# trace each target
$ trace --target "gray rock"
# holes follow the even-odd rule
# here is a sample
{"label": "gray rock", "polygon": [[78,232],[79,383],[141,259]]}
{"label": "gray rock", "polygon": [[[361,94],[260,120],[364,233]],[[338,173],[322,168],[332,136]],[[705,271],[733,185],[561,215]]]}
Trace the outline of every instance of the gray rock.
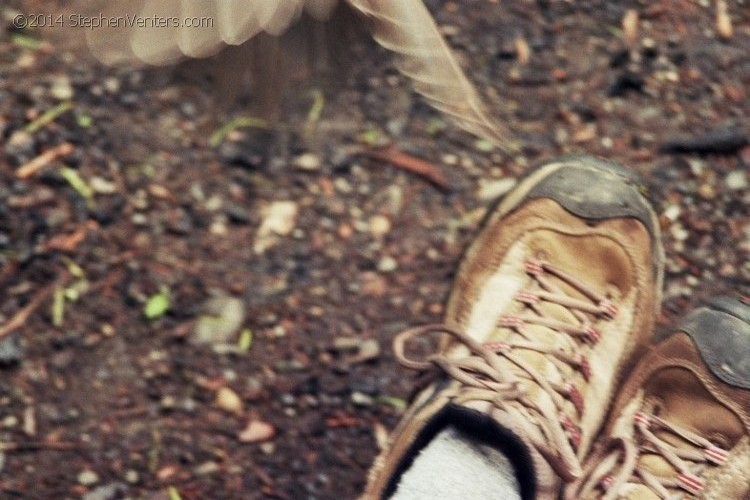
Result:
{"label": "gray rock", "polygon": [[127,492],[127,487],[124,483],[118,482],[115,482],[100,486],[90,491],[82,496],[82,500],[114,500],[122,498]]}
{"label": "gray rock", "polygon": [[19,334],[13,334],[0,340],[0,368],[6,368],[18,365],[23,361],[24,353]]}

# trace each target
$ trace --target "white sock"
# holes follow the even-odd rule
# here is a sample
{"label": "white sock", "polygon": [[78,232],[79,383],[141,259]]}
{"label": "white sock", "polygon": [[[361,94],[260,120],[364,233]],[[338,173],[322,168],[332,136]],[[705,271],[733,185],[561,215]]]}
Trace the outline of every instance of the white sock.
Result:
{"label": "white sock", "polygon": [[441,500],[475,498],[486,499],[521,500],[520,487],[514,468],[508,458],[499,450],[462,433],[453,427],[448,426],[434,437],[419,453],[410,467],[403,473],[395,493],[390,500]]}

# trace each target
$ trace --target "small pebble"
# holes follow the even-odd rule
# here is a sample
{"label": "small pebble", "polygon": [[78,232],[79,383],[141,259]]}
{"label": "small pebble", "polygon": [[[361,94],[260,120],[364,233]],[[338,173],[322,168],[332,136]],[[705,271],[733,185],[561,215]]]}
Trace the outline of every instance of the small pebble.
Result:
{"label": "small pebble", "polygon": [[664,212],[663,216],[670,221],[676,221],[679,216],[681,212],[680,206],[676,204],[672,204],[667,207]]}
{"label": "small pebble", "polygon": [[278,242],[278,236],[285,236],[290,234],[294,230],[299,209],[297,203],[290,201],[277,201],[272,203],[266,208],[264,217],[259,228],[254,244],[254,250],[256,254],[262,254]]}
{"label": "small pebble", "polygon": [[98,194],[112,194],[117,192],[117,186],[113,183],[101,177],[97,176],[93,176],[89,181],[89,184],[93,191]]}
{"label": "small pebble", "polygon": [[199,465],[194,469],[194,473],[198,476],[204,476],[213,474],[219,471],[220,469],[219,465],[213,461],[209,461],[203,463]]}
{"label": "small pebble", "polygon": [[115,482],[100,486],[90,491],[82,496],[80,500],[115,500],[123,498],[127,490],[127,486],[120,482]]}
{"label": "small pebble", "polygon": [[704,183],[699,186],[698,193],[703,199],[709,200],[713,199],[716,195],[715,188],[710,184]]}
{"label": "small pebble", "polygon": [[380,347],[378,341],[375,339],[368,339],[360,343],[358,353],[352,361],[354,363],[358,363],[367,361],[378,358],[380,354]]}
{"label": "small pebble", "polygon": [[731,171],[725,178],[725,182],[727,186],[730,190],[737,191],[747,189],[749,184],[748,183],[746,172],[740,169]]}
{"label": "small pebble", "polygon": [[354,391],[351,395],[351,399],[352,403],[358,406],[370,406],[374,404],[374,399],[368,395],[358,391]]}
{"label": "small pebble", "polygon": [[371,217],[369,223],[369,228],[370,232],[373,236],[378,238],[382,237],[390,232],[392,226],[390,220],[386,217],[382,215],[376,215]]}
{"label": "small pebble", "polygon": [[111,94],[115,94],[119,92],[121,86],[119,80],[114,77],[109,77],[104,80],[104,88],[107,92]]}
{"label": "small pebble", "polygon": [[234,203],[228,203],[226,209],[226,213],[232,223],[239,224],[245,224],[249,222],[251,218],[250,212],[242,206]]}
{"label": "small pebble", "polygon": [[54,79],[50,89],[50,93],[54,98],[59,100],[64,101],[72,99],[74,95],[74,91],[71,85],[69,78],[65,76],[61,76]]}
{"label": "small pebble", "polygon": [[681,224],[677,223],[670,227],[670,232],[674,239],[678,241],[683,241],[687,239],[690,234]]}
{"label": "small pebble", "polygon": [[496,199],[505,194],[514,187],[517,181],[515,178],[507,177],[499,179],[480,182],[480,186],[476,195],[479,200],[486,201],[491,201]]}
{"label": "small pebble", "polygon": [[349,194],[353,192],[353,188],[351,184],[345,179],[340,177],[335,179],[334,184],[335,189],[340,192],[344,194]]}
{"label": "small pebble", "polygon": [[300,170],[311,171],[319,170],[321,166],[321,162],[320,157],[312,153],[306,153],[294,158],[293,165]]}
{"label": "small pebble", "polygon": [[22,362],[24,357],[24,353],[20,338],[18,334],[13,334],[4,338],[0,339],[0,368],[3,368],[16,366]]}
{"label": "small pebble", "polygon": [[227,295],[219,295],[209,299],[203,306],[204,314],[200,316],[194,327],[190,340],[194,343],[200,345],[229,343],[238,332],[246,316],[245,306],[243,300]]}
{"label": "small pebble", "polygon": [[382,272],[390,272],[395,271],[398,267],[398,262],[390,256],[385,256],[380,259],[377,265],[377,269]]}
{"label": "small pebble", "polygon": [[140,476],[139,474],[136,470],[130,469],[126,471],[125,476],[125,480],[129,483],[134,484],[139,482],[140,480]]}
{"label": "small pebble", "polygon": [[238,438],[240,442],[249,443],[267,441],[273,438],[276,434],[276,430],[273,425],[259,420],[251,420],[244,430],[239,433]]}
{"label": "small pebble", "polygon": [[8,415],[2,419],[1,424],[3,428],[10,429],[17,427],[19,423],[19,418],[14,415]]}
{"label": "small pebble", "polygon": [[99,481],[99,477],[96,472],[87,469],[83,471],[78,474],[77,479],[78,483],[84,486],[91,486],[95,484]]}
{"label": "small pebble", "polygon": [[276,449],[276,447],[275,443],[271,442],[264,442],[266,443],[262,443],[259,447],[262,453],[266,455],[270,455],[274,453]]}

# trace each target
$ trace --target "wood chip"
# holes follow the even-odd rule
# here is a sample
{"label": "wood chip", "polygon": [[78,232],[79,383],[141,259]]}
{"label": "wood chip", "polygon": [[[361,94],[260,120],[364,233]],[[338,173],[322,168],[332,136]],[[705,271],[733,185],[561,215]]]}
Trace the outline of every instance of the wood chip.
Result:
{"label": "wood chip", "polygon": [[628,48],[632,49],[635,48],[638,42],[639,28],[639,13],[634,9],[629,9],[622,18],[622,34],[623,40]]}
{"label": "wood chip", "polygon": [[733,27],[731,18],[728,12],[728,6],[726,0],[718,0],[716,4],[716,27],[717,33],[722,40],[728,40],[732,38],[733,34]]}
{"label": "wood chip", "polygon": [[520,36],[516,38],[514,43],[518,62],[522,65],[527,65],[530,61],[531,54],[531,50],[527,42],[523,37]]}
{"label": "wood chip", "polygon": [[240,414],[242,411],[243,406],[242,401],[238,394],[228,387],[222,387],[217,391],[215,403],[217,407],[229,413]]}
{"label": "wood chip", "polygon": [[261,442],[271,440],[276,434],[276,430],[273,425],[269,424],[269,423],[257,420],[251,420],[244,430],[239,433],[238,438],[239,441],[245,443]]}

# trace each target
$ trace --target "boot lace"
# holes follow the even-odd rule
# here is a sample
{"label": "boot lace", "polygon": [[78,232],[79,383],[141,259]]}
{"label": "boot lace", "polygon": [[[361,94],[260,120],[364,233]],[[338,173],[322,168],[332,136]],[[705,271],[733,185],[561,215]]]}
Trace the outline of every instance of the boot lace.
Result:
{"label": "boot lace", "polygon": [[[726,461],[728,452],[701,436],[670,423],[651,412],[639,411],[633,418],[635,442],[621,438],[613,438],[601,453],[596,454],[590,459],[584,481],[566,493],[566,498],[572,499],[582,497],[597,491],[604,494],[602,498],[608,500],[617,498],[626,484],[643,484],[661,499],[674,500],[684,498],[685,494],[698,495],[704,490],[704,480],[700,477],[707,467],[720,465]],[[660,457],[668,463],[677,474],[670,477],[659,477],[642,467],[638,466],[639,457],[644,454],[652,454]],[[689,448],[677,447],[656,435],[660,430],[663,436],[670,434],[693,446]]]}
{"label": "boot lace", "polygon": [[[504,342],[478,342],[465,333],[441,324],[420,326],[403,331],[394,338],[394,352],[399,362],[406,367],[421,371],[436,370],[460,382],[452,401],[458,405],[470,401],[485,401],[502,410],[510,409],[511,402],[526,417],[519,420],[531,442],[562,478],[571,481],[581,473],[581,466],[575,452],[581,441],[582,434],[573,417],[564,410],[566,401],[571,402],[578,420],[585,410],[582,393],[571,383],[553,383],[520,355],[520,351],[530,351],[544,355],[560,369],[566,365],[581,374],[586,382],[591,376],[590,365],[580,346],[598,344],[601,334],[592,321],[602,319],[611,321],[617,314],[617,308],[607,297],[573,276],[543,261],[530,260],[525,263],[525,270],[531,278],[532,289],[519,292],[514,298],[527,306],[523,315],[508,315],[500,317],[497,326],[508,329],[515,333]],[[451,358],[439,353],[420,360],[409,359],[405,353],[406,343],[413,338],[433,333],[445,333],[468,349],[469,354],[462,358]],[[575,346],[572,350],[543,345],[526,327],[530,325],[538,325],[568,337]],[[574,321],[563,321],[549,316],[541,306],[544,302],[562,306],[571,313]],[[533,384],[547,394],[553,405],[540,404],[538,398],[529,397],[528,390]],[[562,283],[581,294],[584,298],[575,297],[565,293]],[[532,428],[536,425],[542,436]]]}

